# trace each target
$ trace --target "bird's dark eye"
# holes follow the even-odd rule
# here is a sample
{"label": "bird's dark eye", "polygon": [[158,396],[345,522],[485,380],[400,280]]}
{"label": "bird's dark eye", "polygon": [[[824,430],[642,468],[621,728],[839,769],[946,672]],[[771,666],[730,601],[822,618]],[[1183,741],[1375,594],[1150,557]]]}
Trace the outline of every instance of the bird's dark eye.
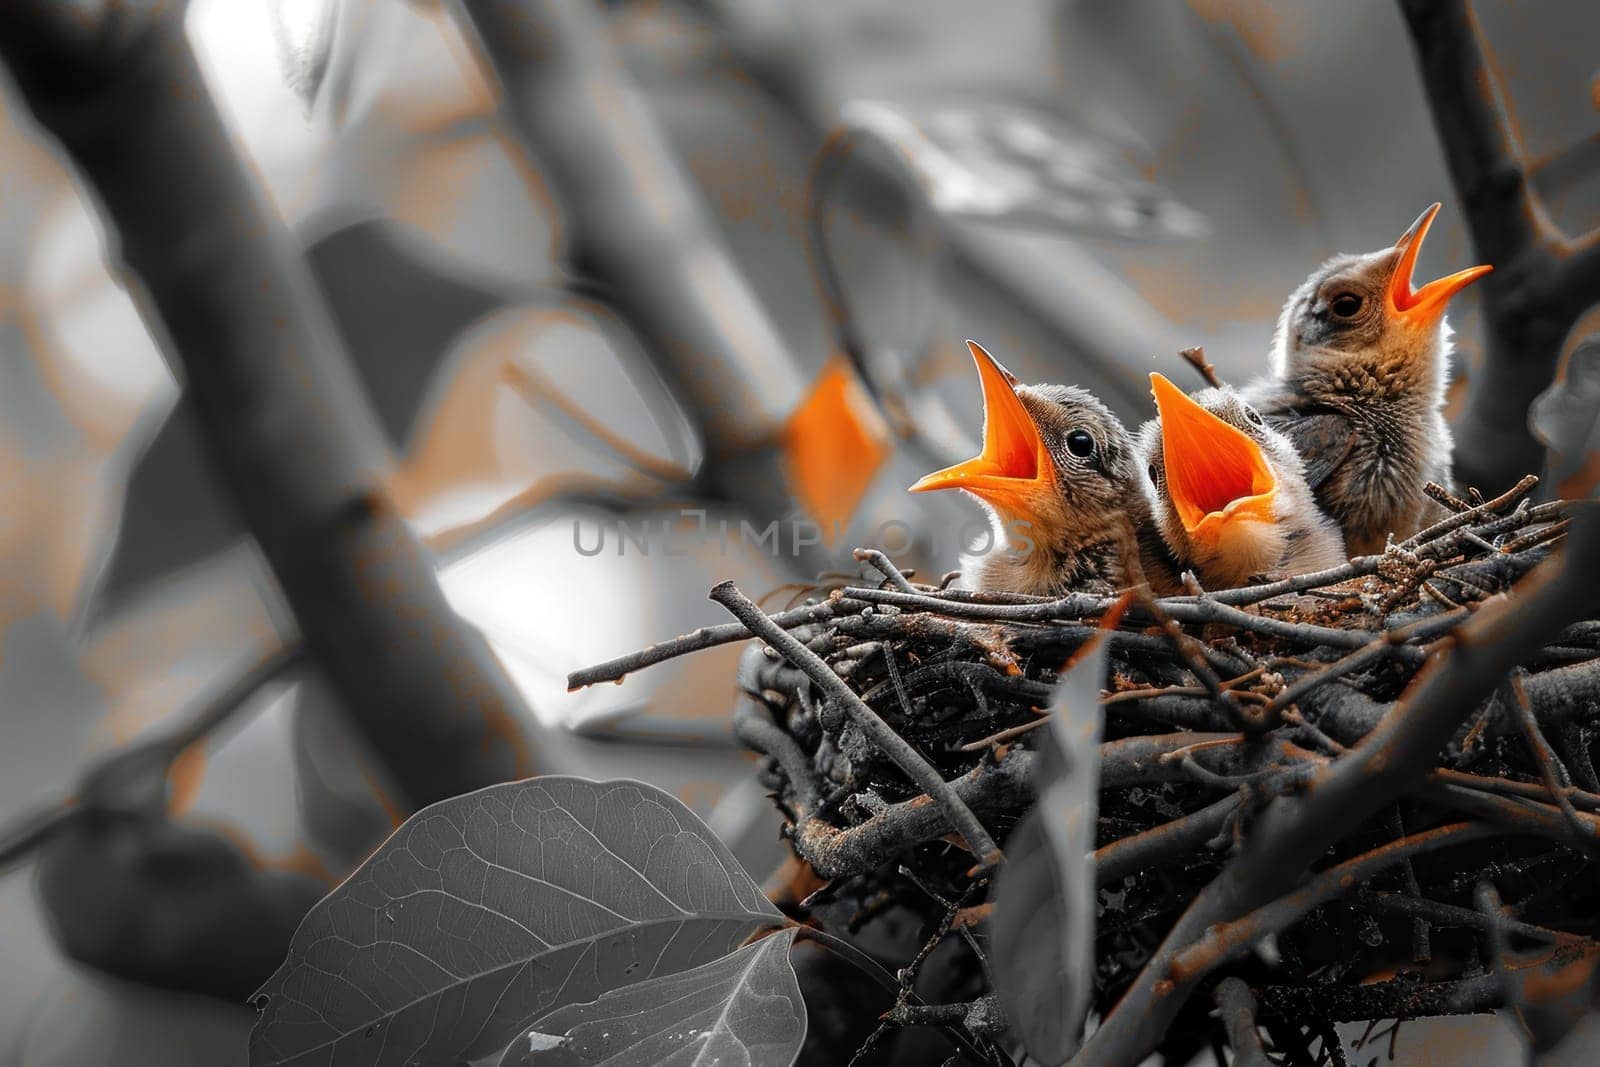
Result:
{"label": "bird's dark eye", "polygon": [[1261,415],[1252,407],[1246,405],[1244,408],[1245,417],[1253,424],[1259,426],[1263,425],[1263,420]]}
{"label": "bird's dark eye", "polygon": [[1093,438],[1086,430],[1074,430],[1066,436],[1066,445],[1071,454],[1080,458],[1090,457],[1095,451],[1095,443]]}
{"label": "bird's dark eye", "polygon": [[1362,298],[1354,293],[1342,293],[1333,297],[1329,304],[1334,315],[1341,318],[1350,318],[1357,314],[1362,306]]}
{"label": "bird's dark eye", "polygon": [[1152,463],[1147,468],[1147,474],[1152,484],[1159,485],[1160,481],[1160,472],[1157,466]]}

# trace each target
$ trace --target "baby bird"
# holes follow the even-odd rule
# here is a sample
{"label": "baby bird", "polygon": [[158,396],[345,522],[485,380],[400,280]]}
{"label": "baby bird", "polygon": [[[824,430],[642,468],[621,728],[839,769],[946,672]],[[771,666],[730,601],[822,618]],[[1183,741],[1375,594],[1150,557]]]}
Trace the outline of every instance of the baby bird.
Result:
{"label": "baby bird", "polygon": [[1455,293],[1493,268],[1474,266],[1412,290],[1412,275],[1422,242],[1441,205],[1435,203],[1388,249],[1361,255],[1339,255],[1322,264],[1291,296],[1283,309],[1274,343],[1271,375],[1251,383],[1243,392],[1266,419],[1292,441],[1304,461],[1307,479],[1321,507],[1340,524],[1351,552],[1369,555],[1383,550],[1388,536],[1406,538],[1437,516],[1437,505],[1423,492],[1427,481],[1448,485],[1453,440],[1442,413],[1450,350],[1450,331],[1443,314]]}
{"label": "baby bird", "polygon": [[1161,374],[1150,375],[1159,416],[1141,429],[1139,448],[1146,465],[1155,523],[1181,569],[1190,570],[1207,590],[1241,586],[1258,577],[1280,578],[1329,568],[1345,561],[1344,543],[1338,527],[1318,507],[1305,480],[1303,465],[1292,444],[1230,387],[1206,389],[1190,397]]}
{"label": "baby bird", "polygon": [[1057,385],[1022,385],[979,344],[967,341],[980,375],[984,404],[983,450],[977,457],[921,478],[910,490],[963,489],[979,500],[988,514],[993,535],[984,551],[963,556],[964,580],[970,588],[1055,596],[1071,591],[1111,593],[1146,579],[1161,593],[1177,589],[1176,572],[1152,527],[1133,442],[1123,424],[1098,400],[1084,389]]}

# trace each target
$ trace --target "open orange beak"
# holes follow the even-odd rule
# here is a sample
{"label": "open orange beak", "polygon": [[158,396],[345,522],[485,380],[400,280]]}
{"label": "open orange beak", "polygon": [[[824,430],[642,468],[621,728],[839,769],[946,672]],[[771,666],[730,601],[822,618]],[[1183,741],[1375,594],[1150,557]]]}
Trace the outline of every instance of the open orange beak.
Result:
{"label": "open orange beak", "polygon": [[1184,529],[1197,541],[1215,547],[1225,529],[1242,520],[1274,522],[1272,506],[1278,483],[1260,447],[1242,432],[1206,410],[1158,372],[1150,375],[1162,431],[1167,491]]}
{"label": "open orange beak", "polygon": [[1054,489],[1055,467],[1036,426],[1014,389],[1017,380],[977,342],[967,341],[979,373],[984,405],[983,449],[977,457],[925,476],[909,489],[913,492],[961,488],[1013,513],[1028,516],[1036,512],[1033,502]]}
{"label": "open orange beak", "polygon": [[1412,289],[1414,268],[1422,243],[1441,205],[1436,202],[1424,211],[1406,232],[1394,244],[1400,256],[1389,282],[1387,291],[1389,310],[1402,321],[1420,328],[1431,328],[1438,322],[1451,298],[1472,282],[1493,269],[1491,265],[1479,265],[1433,281],[1417,290]]}

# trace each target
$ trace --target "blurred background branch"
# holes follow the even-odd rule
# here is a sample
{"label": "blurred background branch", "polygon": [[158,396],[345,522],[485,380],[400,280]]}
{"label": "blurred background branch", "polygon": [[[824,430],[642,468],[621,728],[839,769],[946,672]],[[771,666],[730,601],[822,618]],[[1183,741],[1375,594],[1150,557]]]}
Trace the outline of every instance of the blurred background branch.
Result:
{"label": "blurred background branch", "polygon": [[1577,320],[1600,300],[1600,229],[1575,239],[1564,235],[1546,212],[1529,174],[1499,79],[1487,57],[1482,33],[1468,0],[1400,0],[1449,172],[1479,258],[1496,269],[1484,282],[1484,360],[1471,379],[1467,405],[1455,423],[1455,475],[1462,484],[1490,493],[1500,492],[1528,472],[1543,469],[1544,449],[1529,428],[1529,406],[1556,376],[1564,346]]}
{"label": "blurred background branch", "polygon": [[149,301],[147,313],[184,375],[212,459],[277,577],[303,635],[359,731],[381,756],[398,790],[412,805],[428,802],[532,771],[526,709],[479,635],[459,620],[443,599],[430,557],[396,511],[381,483],[392,458],[286,234],[239,162],[185,37],[182,5],[156,3],[89,5],[19,3],[5,9],[0,52],[38,120],[60,140],[96,194],[115,233],[115,247]]}

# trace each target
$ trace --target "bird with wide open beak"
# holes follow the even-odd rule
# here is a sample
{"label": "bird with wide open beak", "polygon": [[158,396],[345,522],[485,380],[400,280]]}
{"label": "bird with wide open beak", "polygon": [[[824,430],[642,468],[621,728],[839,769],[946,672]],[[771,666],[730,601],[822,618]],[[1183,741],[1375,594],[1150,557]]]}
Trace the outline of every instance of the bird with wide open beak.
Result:
{"label": "bird with wide open beak", "polygon": [[1019,381],[977,342],[966,342],[978,368],[984,408],[983,446],[978,456],[927,475],[910,487],[911,493],[951,488],[964,489],[984,502],[1007,513],[1031,520],[1050,510],[1056,475],[1054,462],[1032,417],[1015,391]]}
{"label": "bird with wide open beak", "polygon": [[1220,589],[1241,585],[1260,577],[1283,577],[1336,565],[1344,560],[1343,541],[1336,527],[1317,507],[1304,480],[1303,469],[1294,448],[1231,388],[1212,388],[1191,397],[1158,372],[1150,375],[1159,418],[1141,430],[1141,446],[1153,495],[1152,510],[1158,528],[1180,569],[1192,571],[1205,588]]}
{"label": "bird with wide open beak", "polygon": [[991,534],[983,549],[962,556],[963,582],[970,588],[1054,595],[1073,590],[1116,591],[1143,577],[1162,590],[1175,588],[1175,578],[1159,557],[1142,560],[1148,542],[1160,544],[1150,531],[1148,501],[1141,487],[1134,444],[1125,427],[1096,397],[1081,388],[1058,385],[1023,385],[977,342],[967,341],[979,374],[984,406],[983,447],[977,456],[928,475],[909,488],[914,492],[961,488],[979,500],[990,518]]}
{"label": "bird with wide open beak", "polygon": [[1444,312],[1453,298],[1492,267],[1476,265],[1415,287],[1415,267],[1424,241],[1441,207],[1429,206],[1391,247],[1365,254],[1334,256],[1315,270],[1285,303],[1274,341],[1271,374],[1248,385],[1243,394],[1272,425],[1290,439],[1303,458],[1307,480],[1323,510],[1340,524],[1350,550],[1361,555],[1382,551],[1388,537],[1405,538],[1438,516],[1437,506],[1423,490],[1428,481],[1449,485],[1452,439],[1442,414],[1452,346]]}

